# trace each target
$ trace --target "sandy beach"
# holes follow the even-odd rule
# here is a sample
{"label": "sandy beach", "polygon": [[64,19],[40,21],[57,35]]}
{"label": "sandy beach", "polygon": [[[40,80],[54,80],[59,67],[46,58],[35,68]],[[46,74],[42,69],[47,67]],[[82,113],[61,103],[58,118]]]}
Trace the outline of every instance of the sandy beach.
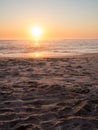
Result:
{"label": "sandy beach", "polygon": [[0,130],[98,130],[98,54],[93,54],[91,55],[75,56],[71,57],[59,58],[46,58],[42,59],[38,58],[39,59],[25,58],[0,58]]}

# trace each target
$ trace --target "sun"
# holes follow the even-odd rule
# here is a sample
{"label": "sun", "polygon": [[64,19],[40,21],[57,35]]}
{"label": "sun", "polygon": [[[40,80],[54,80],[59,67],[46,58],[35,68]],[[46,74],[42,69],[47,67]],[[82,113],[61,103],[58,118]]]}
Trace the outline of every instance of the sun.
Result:
{"label": "sun", "polygon": [[43,32],[42,28],[37,26],[36,26],[32,28],[31,29],[31,33],[35,40],[39,40]]}

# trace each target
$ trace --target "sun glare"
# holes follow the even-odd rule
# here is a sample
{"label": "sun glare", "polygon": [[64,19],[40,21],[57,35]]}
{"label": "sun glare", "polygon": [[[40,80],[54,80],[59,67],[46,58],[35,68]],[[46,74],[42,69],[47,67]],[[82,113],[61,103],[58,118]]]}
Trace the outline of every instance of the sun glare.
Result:
{"label": "sun glare", "polygon": [[41,28],[39,27],[33,27],[31,30],[32,36],[33,36],[35,40],[39,40],[43,32]]}

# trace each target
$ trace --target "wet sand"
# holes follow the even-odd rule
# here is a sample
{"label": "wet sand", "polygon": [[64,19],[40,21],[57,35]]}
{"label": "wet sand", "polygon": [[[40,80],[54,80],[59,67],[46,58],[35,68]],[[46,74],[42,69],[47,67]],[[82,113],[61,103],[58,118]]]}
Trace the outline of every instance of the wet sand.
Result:
{"label": "wet sand", "polygon": [[17,58],[16,59],[10,58],[0,58],[0,130],[98,130],[98,54],[93,54],[95,55],[90,55],[78,56],[62,58],[49,58],[41,59],[23,58],[25,59]]}

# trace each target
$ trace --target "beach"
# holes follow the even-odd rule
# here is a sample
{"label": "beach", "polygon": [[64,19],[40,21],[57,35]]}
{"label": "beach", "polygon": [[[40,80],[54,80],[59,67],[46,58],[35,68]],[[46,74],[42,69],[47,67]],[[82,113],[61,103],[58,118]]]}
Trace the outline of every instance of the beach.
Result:
{"label": "beach", "polygon": [[0,130],[98,130],[98,54],[85,54],[87,55],[75,56],[71,56],[51,58],[0,58]]}

